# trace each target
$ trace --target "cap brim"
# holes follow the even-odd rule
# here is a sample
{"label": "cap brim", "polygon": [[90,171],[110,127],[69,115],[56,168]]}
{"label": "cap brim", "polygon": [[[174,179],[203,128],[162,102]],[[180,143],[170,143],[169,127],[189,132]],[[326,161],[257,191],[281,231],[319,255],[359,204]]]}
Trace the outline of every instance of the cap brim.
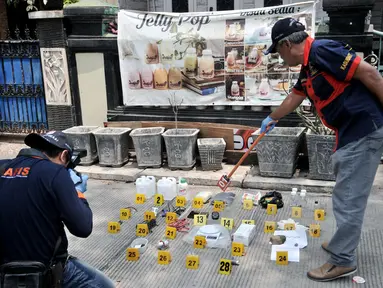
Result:
{"label": "cap brim", "polygon": [[275,51],[277,43],[273,43],[265,52],[264,55],[267,55],[271,53],[276,53],[276,51]]}

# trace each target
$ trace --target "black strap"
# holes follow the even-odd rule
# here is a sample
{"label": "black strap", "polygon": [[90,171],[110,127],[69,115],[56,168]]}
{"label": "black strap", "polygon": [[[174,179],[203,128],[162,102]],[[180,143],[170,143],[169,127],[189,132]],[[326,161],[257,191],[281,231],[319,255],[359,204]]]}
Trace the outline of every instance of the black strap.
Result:
{"label": "black strap", "polygon": [[11,163],[7,162],[9,163],[5,163],[1,165],[0,166],[0,176],[2,176],[5,172],[8,167],[8,165]]}

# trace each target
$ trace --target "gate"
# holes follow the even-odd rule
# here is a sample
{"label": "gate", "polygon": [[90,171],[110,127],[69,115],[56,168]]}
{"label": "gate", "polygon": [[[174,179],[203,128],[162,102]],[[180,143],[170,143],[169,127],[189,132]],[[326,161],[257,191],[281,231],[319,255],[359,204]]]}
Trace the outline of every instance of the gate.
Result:
{"label": "gate", "polygon": [[48,130],[47,118],[40,58],[39,45],[38,40],[6,40],[0,42],[0,131],[5,132],[19,133],[34,132],[43,132]]}

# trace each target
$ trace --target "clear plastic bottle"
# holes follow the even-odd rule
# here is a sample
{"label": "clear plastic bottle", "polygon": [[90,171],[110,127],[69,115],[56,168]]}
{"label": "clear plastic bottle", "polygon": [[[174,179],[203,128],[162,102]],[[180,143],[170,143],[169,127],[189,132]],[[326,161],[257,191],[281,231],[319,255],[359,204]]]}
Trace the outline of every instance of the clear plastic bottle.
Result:
{"label": "clear plastic bottle", "polygon": [[306,197],[307,193],[305,189],[302,189],[300,193],[300,207],[305,208],[307,208],[307,201]]}
{"label": "clear plastic bottle", "polygon": [[179,196],[183,196],[189,201],[192,199],[188,199],[188,195],[187,190],[188,185],[186,179],[184,178],[179,178],[178,190],[178,194]]}
{"label": "clear plastic bottle", "polygon": [[298,206],[297,199],[297,188],[292,188],[291,197],[291,207],[296,207]]}

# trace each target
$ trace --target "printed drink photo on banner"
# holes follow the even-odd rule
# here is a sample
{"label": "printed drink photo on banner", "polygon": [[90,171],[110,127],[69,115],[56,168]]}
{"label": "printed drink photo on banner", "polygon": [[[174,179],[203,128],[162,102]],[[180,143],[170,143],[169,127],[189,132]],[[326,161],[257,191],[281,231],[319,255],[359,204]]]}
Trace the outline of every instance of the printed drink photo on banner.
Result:
{"label": "printed drink photo on banner", "polygon": [[[237,105],[249,105],[272,106],[279,105],[290,91],[292,86],[289,81],[296,78],[290,74],[298,73],[301,67],[286,67],[278,54],[264,55],[265,50],[271,46],[271,28],[280,18],[293,17],[307,24],[307,32],[313,34],[314,26],[312,14],[314,10],[313,2],[305,2],[285,6],[269,7],[247,10],[202,12],[177,14],[171,12],[166,14],[124,10],[120,10],[118,17],[119,26],[118,41],[123,97],[123,104],[131,106],[169,106],[169,91],[178,90],[177,95],[183,99],[182,105],[190,106]],[[308,100],[301,105],[308,105]]]}

